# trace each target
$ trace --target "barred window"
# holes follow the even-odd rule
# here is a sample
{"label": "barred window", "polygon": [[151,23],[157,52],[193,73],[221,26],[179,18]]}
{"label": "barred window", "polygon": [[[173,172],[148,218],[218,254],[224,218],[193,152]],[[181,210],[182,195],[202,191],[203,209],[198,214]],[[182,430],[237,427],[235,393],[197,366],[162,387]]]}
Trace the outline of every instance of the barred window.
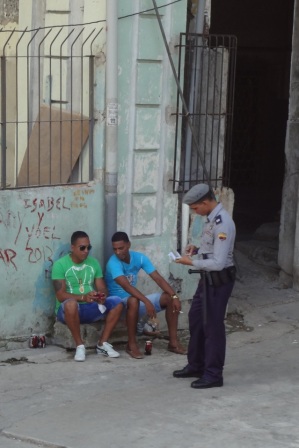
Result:
{"label": "barred window", "polygon": [[95,122],[94,111],[94,72],[97,56],[97,39],[102,30],[81,27],[71,28],[66,27],[40,28],[28,31],[1,31],[2,55],[0,59],[1,107],[1,189],[35,186],[57,185],[90,181],[93,173],[93,131]]}

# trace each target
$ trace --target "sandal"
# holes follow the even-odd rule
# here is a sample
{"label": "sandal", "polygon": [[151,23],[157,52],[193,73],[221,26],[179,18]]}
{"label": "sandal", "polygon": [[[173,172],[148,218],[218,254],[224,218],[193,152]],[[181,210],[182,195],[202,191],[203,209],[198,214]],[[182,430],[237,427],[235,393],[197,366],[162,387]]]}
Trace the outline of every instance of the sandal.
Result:
{"label": "sandal", "polygon": [[133,358],[138,359],[143,359],[143,355],[140,353],[139,349],[134,350],[134,351],[130,349],[129,345],[127,344],[126,348],[126,352]]}
{"label": "sandal", "polygon": [[187,349],[184,348],[181,344],[177,344],[177,346],[173,346],[169,344],[168,345],[168,351],[172,352],[176,354],[186,355],[187,353]]}

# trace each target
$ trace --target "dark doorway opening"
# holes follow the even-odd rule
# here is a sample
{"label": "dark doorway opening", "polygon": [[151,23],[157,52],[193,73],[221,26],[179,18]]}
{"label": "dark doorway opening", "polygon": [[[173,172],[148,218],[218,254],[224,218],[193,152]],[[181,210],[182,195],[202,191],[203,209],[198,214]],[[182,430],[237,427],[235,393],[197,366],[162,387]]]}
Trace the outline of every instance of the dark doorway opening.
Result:
{"label": "dark doorway opening", "polygon": [[235,34],[238,41],[232,150],[230,187],[235,191],[234,218],[237,226],[239,239],[248,239],[262,223],[279,222],[284,171],[284,156],[286,129],[288,116],[289,86],[294,0],[245,0],[227,0],[224,5],[223,0],[212,0],[211,21],[210,33]]}

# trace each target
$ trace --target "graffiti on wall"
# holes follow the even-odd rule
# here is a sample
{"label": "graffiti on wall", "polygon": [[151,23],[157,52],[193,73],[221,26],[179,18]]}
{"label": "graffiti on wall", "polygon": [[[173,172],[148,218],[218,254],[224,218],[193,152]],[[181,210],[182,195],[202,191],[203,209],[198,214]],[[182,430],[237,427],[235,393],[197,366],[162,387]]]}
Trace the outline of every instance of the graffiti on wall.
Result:
{"label": "graffiti on wall", "polygon": [[46,197],[44,198],[22,199],[22,204],[18,211],[0,209],[0,232],[2,226],[6,232],[7,230],[14,235],[8,239],[12,242],[9,242],[10,247],[5,247],[3,243],[0,248],[0,262],[10,269],[18,270],[18,261],[31,263],[48,262],[51,267],[53,263],[53,244],[55,240],[62,240],[58,230],[53,222],[53,215],[57,218],[65,219],[65,214],[76,208],[82,207],[87,208],[85,200],[86,194],[94,193],[94,190],[86,190],[82,189],[73,191],[73,200],[69,201],[66,197]]}

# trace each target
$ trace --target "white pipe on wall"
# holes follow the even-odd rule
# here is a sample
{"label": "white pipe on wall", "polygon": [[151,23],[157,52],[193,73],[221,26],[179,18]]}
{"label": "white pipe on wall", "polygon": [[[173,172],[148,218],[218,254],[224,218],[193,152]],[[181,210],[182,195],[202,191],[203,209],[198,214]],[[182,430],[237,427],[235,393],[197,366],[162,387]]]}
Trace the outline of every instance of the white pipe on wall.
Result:
{"label": "white pipe on wall", "polygon": [[[181,239],[182,253],[188,243],[190,216],[190,212],[189,208],[186,204],[182,204],[182,220]],[[206,0],[199,0],[197,7],[197,11],[195,21],[195,29],[193,32],[200,34],[204,33],[203,32],[204,22],[204,16],[206,4]],[[189,104],[193,104],[196,99],[195,80],[198,84],[198,79],[196,80],[200,71],[199,65],[200,61],[199,53],[201,50],[197,48],[197,62],[199,66],[195,67],[194,59],[192,65],[192,71],[191,88],[190,95]],[[192,171],[191,170],[191,151],[192,135],[189,127],[187,127],[186,146],[186,150],[185,163],[188,168],[188,172]]]}
{"label": "white pipe on wall", "polygon": [[105,145],[106,149],[105,153],[106,157],[105,169],[105,203],[106,207],[105,214],[105,244],[104,248],[106,261],[112,253],[111,244],[111,236],[117,229],[117,185],[118,163],[118,70],[118,0],[106,0],[107,22],[106,37],[106,114]]}
{"label": "white pipe on wall", "polygon": [[190,217],[190,212],[189,205],[183,203],[182,206],[182,219],[181,238],[181,251],[183,255],[185,250],[185,249],[189,242],[188,237],[189,237]]}

